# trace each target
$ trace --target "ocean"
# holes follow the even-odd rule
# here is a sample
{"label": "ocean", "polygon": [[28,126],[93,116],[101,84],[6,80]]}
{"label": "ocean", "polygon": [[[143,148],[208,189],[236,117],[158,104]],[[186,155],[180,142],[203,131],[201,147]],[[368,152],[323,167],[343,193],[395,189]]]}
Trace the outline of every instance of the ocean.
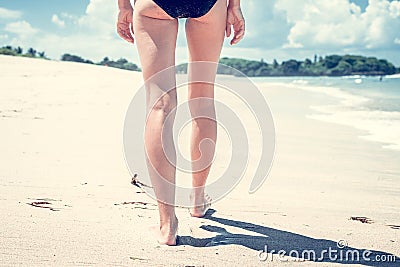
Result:
{"label": "ocean", "polygon": [[375,77],[359,76],[335,77],[285,77],[263,78],[252,78],[256,83],[260,82],[265,83],[271,82],[276,83],[280,83],[305,90],[324,93],[338,99],[337,104],[310,106],[315,113],[307,117],[328,122],[351,126],[366,132],[360,136],[361,138],[382,143],[382,147],[388,149],[392,149],[400,151],[400,75],[393,75],[391,76]]}

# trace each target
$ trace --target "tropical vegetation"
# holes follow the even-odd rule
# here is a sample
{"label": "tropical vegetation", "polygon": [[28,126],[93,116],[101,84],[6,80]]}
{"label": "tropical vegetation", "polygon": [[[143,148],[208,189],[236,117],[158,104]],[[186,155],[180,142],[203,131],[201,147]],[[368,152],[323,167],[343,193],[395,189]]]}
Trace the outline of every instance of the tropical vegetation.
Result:
{"label": "tropical vegetation", "polygon": [[251,77],[260,76],[336,76],[359,75],[387,75],[399,73],[400,69],[395,67],[393,64],[384,59],[378,59],[375,57],[367,57],[355,55],[331,55],[324,57],[319,57],[315,56],[313,62],[310,58],[303,61],[299,61],[293,59],[279,63],[275,60],[270,64],[263,61],[257,61],[234,58],[221,58],[220,63],[230,67],[219,66],[219,73],[230,74],[235,74],[235,72],[232,68],[239,70],[244,74]]}

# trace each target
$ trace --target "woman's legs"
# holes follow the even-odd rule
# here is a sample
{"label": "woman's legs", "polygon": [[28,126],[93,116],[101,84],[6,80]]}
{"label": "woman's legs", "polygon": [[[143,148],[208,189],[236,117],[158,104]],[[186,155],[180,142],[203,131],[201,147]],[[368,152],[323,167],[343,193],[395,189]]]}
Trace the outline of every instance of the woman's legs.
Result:
{"label": "woman's legs", "polygon": [[[143,72],[143,77],[146,84],[147,95],[146,99],[147,105],[147,119],[145,129],[145,148],[147,155],[147,161],[149,173],[156,196],[157,196],[160,219],[160,226],[159,231],[157,228],[158,241],[162,244],[174,245],[176,242],[176,234],[178,223],[175,213],[174,205],[175,191],[175,174],[176,170],[174,162],[174,158],[168,160],[164,150],[169,150],[172,157],[175,157],[175,150],[173,142],[172,131],[174,112],[176,105],[175,74],[174,68],[170,68],[169,72],[164,71],[162,77],[158,77],[150,78],[155,74],[163,70],[175,65],[175,55],[176,39],[178,28],[178,24],[177,20],[170,17],[150,0],[140,0],[135,3],[134,22],[134,32]],[[168,115],[172,117],[167,120]]]}
{"label": "woman's legs", "polygon": [[[192,216],[196,217],[200,217],[204,216],[210,200],[204,195],[204,187],[208,176],[215,151],[215,145],[217,134],[217,125],[215,120],[214,93],[214,87],[213,83],[215,79],[217,64],[195,64],[189,64],[189,80],[195,81],[200,79],[209,81],[212,83],[193,83],[189,84],[189,105],[192,118],[191,155],[193,172],[192,179],[193,192],[191,197],[194,206],[191,211]],[[204,61],[218,63],[225,33],[227,11],[226,0],[218,0],[210,12],[199,18],[191,18],[186,21],[186,33],[189,50],[189,62]],[[210,118],[195,118],[205,116]]]}

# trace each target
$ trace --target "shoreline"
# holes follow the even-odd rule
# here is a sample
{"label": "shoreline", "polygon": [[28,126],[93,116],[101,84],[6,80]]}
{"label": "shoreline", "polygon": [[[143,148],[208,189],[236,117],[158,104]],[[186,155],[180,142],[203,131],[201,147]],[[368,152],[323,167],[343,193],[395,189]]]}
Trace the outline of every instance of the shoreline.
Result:
{"label": "shoreline", "polygon": [[[400,141],[399,136],[394,134],[400,129],[400,125],[394,124],[396,119],[400,119],[400,112],[397,110],[375,110],[368,107],[368,103],[373,103],[374,99],[360,94],[356,94],[340,87],[337,85],[331,86],[315,84],[309,84],[307,80],[295,79],[289,83],[272,81],[268,82],[263,81],[260,85],[267,84],[273,84],[279,86],[285,86],[287,87],[325,95],[333,100],[326,104],[319,103],[309,107],[316,112],[308,117],[318,120],[352,127],[358,130],[362,131],[358,137],[373,142],[377,142],[382,144],[382,148],[400,152]],[[387,135],[388,130],[394,135]],[[355,77],[346,77],[349,78],[357,78]],[[387,128],[390,124],[391,128]]]}

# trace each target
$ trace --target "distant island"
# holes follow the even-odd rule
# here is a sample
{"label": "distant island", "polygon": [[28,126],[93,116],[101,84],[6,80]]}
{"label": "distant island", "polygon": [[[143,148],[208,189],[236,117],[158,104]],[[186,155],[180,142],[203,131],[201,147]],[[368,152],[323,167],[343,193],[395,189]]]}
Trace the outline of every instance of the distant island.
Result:
{"label": "distant island", "polygon": [[[313,60],[307,58],[303,61],[291,59],[280,63],[275,60],[270,64],[262,60],[259,61],[224,57],[219,60],[221,64],[218,68],[218,74],[236,75],[232,68],[237,69],[248,77],[267,77],[290,76],[336,76],[365,75],[369,76],[378,75],[380,76],[400,73],[400,68],[397,68],[391,63],[385,59],[379,59],[375,57],[368,57],[357,55],[329,55],[324,57],[315,55]],[[64,54],[61,58],[62,61],[68,61],[89,64],[94,64],[134,71],[141,71],[137,65],[123,58],[114,61],[106,57],[101,61],[96,63],[76,55]],[[3,46],[0,50],[0,54],[7,55],[47,59],[45,52],[39,52],[30,47],[25,54],[21,47]],[[182,73],[186,73],[187,69],[187,64],[182,64],[177,66],[177,72]]]}
{"label": "distant island", "polygon": [[[375,57],[367,57],[355,55],[346,55],[342,56],[338,55],[331,55],[324,57],[318,57],[315,54],[314,60],[306,59],[303,61],[299,61],[292,59],[287,61],[283,61],[280,65],[275,59],[271,65],[263,61],[253,61],[235,58],[221,58],[219,63],[221,63],[239,70],[249,77],[282,76],[338,76],[361,75],[366,75],[370,76],[375,75],[388,75],[400,73],[400,69],[395,67],[393,64],[384,59],[378,59]],[[224,67],[219,67],[219,73],[224,74],[232,74],[232,69]]]}

